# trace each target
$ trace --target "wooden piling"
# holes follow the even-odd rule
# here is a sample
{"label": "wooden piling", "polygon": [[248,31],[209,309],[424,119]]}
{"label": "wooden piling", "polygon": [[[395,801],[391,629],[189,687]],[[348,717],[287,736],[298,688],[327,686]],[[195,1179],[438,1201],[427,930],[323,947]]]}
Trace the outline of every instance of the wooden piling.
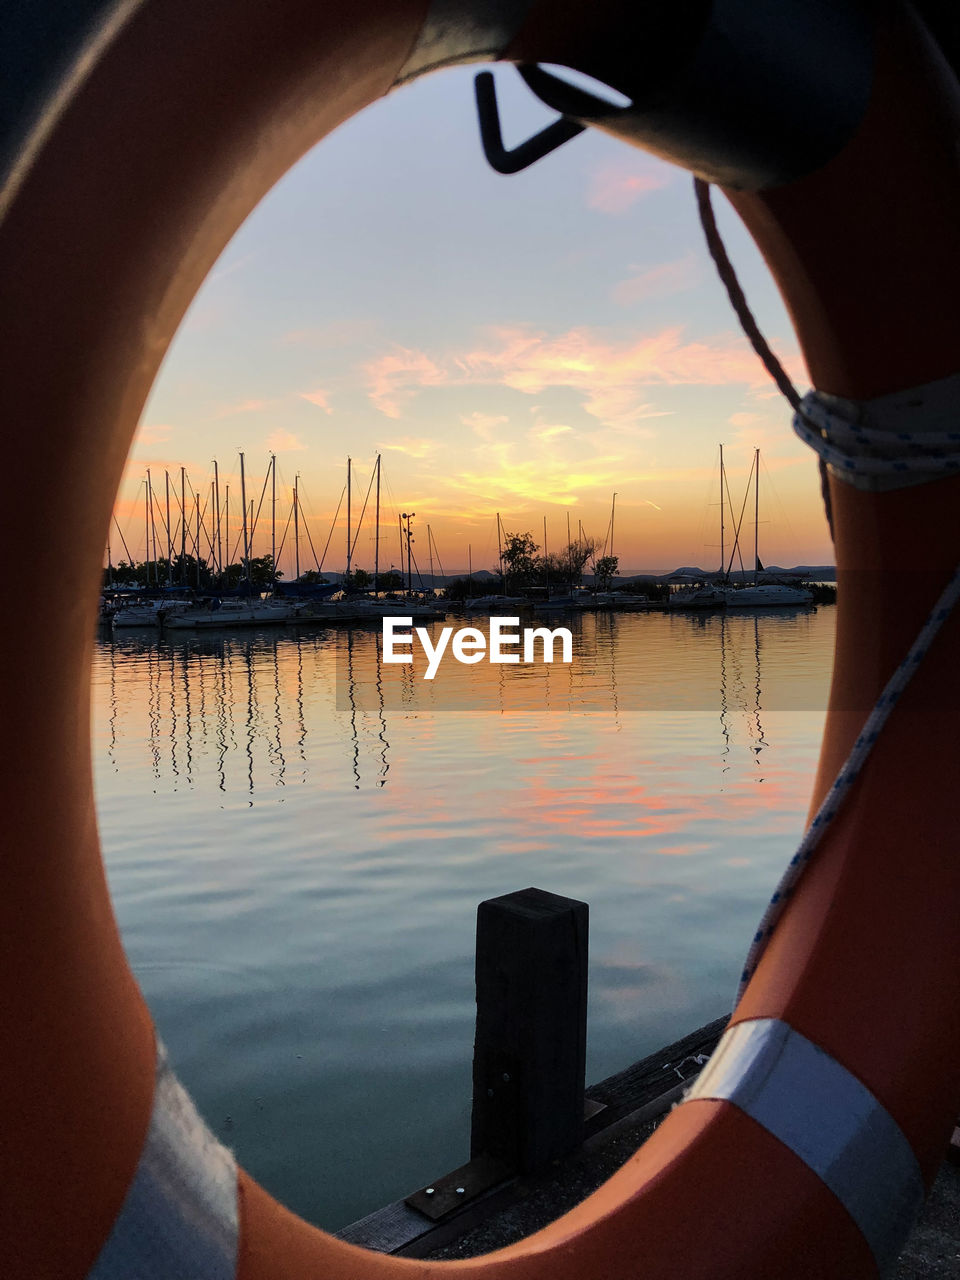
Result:
{"label": "wooden piling", "polygon": [[522,1173],[534,1172],[578,1147],[583,1140],[587,987],[588,907],[585,903],[531,888],[480,903],[477,918],[476,977],[477,1013],[473,1074],[471,1157],[493,1156]]}

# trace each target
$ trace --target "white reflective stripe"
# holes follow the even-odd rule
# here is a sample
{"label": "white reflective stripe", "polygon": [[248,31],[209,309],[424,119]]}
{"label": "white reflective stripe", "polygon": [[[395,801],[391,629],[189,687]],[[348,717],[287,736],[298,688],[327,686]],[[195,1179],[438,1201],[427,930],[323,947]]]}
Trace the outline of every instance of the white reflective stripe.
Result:
{"label": "white reflective stripe", "polygon": [[145,1145],[125,1202],[110,1234],[87,1280],[235,1280],[238,1241],[237,1170],[233,1155],[217,1141],[204,1124],[190,1098],[169,1067],[164,1050],[158,1042],[157,1076],[153,1108]]}
{"label": "white reflective stripe", "polygon": [[466,61],[493,60],[499,56],[515,36],[531,7],[532,0],[471,0],[467,6],[460,0],[431,0],[427,16],[419,38],[397,78],[397,84],[402,83],[430,69]]}
{"label": "white reflective stripe", "polygon": [[818,1175],[843,1204],[869,1243],[881,1272],[895,1260],[922,1206],[924,1191],[919,1165],[907,1138],[891,1115],[863,1084],[831,1056],[779,1019],[761,1019],[737,1024],[726,1031],[709,1062],[686,1097],[731,1101],[787,1146]]}

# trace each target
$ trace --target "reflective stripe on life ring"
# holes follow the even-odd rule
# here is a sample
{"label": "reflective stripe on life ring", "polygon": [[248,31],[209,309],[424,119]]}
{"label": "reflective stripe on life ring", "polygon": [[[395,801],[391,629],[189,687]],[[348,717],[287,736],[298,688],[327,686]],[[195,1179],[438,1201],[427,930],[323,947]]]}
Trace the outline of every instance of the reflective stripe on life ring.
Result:
{"label": "reflective stripe on life ring", "polygon": [[710,1060],[686,1098],[724,1100],[735,1105],[782,1142],[830,1188],[854,1219],[870,1246],[881,1272],[893,1262],[924,1201],[922,1173],[907,1139],[889,1112],[844,1066],[779,1019],[762,1019],[737,1023],[725,1032]]}
{"label": "reflective stripe on life ring", "polygon": [[150,1123],[138,1167],[117,1220],[88,1280],[120,1280],[123,1276],[143,1280],[172,1280],[183,1275],[200,1280],[235,1280],[238,1237],[237,1170],[233,1156],[207,1129],[190,1097],[171,1070],[164,1047],[158,1041],[156,1085]]}

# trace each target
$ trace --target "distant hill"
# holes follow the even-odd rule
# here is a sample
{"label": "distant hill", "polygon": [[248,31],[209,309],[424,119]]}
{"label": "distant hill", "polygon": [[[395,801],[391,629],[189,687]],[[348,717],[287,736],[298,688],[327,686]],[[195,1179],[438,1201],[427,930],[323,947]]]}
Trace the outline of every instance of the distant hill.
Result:
{"label": "distant hill", "polygon": [[[698,566],[681,566],[669,573],[661,570],[641,571],[628,571],[619,575],[617,579],[619,583],[650,581],[661,583],[684,578],[705,580],[714,578],[719,574],[716,568],[706,570]],[[787,568],[776,565],[765,565],[760,578],[796,577],[811,581],[832,582],[836,580],[836,568],[832,565],[800,565]],[[753,570],[731,571],[730,577],[732,581],[753,580]]]}
{"label": "distant hill", "polygon": [[[681,566],[672,571],[654,570],[627,570],[617,575],[615,581],[619,586],[635,582],[667,583],[682,578],[704,580],[714,578],[718,572],[716,568],[707,570],[697,566]],[[834,565],[801,565],[790,568],[767,564],[760,578],[798,577],[812,581],[834,582],[836,578],[836,570]],[[414,575],[415,585],[440,588],[450,582],[467,576],[465,572],[444,575],[424,573]],[[473,571],[473,579],[479,582],[498,580],[498,575],[486,569]],[[737,571],[730,573],[731,581],[753,580],[753,571]],[[341,582],[343,574],[336,571],[324,572],[324,577],[331,581]],[[594,580],[593,575],[585,573],[582,581],[591,586]]]}

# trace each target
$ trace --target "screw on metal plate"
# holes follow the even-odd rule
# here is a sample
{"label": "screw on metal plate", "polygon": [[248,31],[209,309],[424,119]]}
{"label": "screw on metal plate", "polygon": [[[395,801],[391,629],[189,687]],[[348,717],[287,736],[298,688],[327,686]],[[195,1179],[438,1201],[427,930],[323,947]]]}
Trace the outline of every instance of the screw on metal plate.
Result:
{"label": "screw on metal plate", "polygon": [[515,1172],[504,1162],[488,1156],[480,1156],[467,1164],[436,1180],[429,1186],[418,1191],[407,1197],[405,1203],[436,1222],[462,1208],[492,1188],[512,1178]]}

